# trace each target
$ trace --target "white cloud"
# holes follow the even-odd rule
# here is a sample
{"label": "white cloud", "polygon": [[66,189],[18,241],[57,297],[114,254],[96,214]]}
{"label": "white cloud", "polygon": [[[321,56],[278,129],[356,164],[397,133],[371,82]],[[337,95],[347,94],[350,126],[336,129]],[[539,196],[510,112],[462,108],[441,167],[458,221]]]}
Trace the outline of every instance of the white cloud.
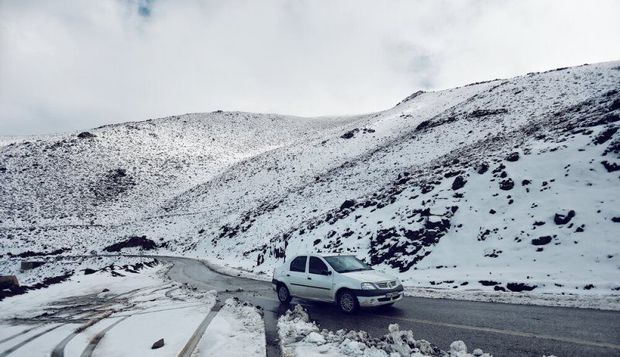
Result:
{"label": "white cloud", "polygon": [[418,89],[440,89],[482,80],[583,63],[620,59],[618,1],[515,0],[509,1],[302,1],[202,1],[196,0],[0,1],[0,135],[31,134],[83,129],[109,123],[220,109],[297,114],[305,116],[360,113],[385,109]]}

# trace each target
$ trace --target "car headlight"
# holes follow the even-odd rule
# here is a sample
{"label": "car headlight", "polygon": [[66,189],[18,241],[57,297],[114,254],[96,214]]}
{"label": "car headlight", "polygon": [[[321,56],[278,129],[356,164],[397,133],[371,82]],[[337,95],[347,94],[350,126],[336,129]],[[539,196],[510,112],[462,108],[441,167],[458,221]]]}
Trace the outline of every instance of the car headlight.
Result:
{"label": "car headlight", "polygon": [[365,282],[361,284],[361,289],[364,290],[374,290],[378,288],[372,283],[366,282]]}

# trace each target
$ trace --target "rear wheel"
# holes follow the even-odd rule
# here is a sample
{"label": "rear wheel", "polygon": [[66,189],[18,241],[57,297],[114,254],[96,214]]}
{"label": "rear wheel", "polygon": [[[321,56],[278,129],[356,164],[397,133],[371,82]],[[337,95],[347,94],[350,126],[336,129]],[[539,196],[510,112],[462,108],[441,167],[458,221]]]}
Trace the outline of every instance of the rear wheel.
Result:
{"label": "rear wheel", "polygon": [[340,293],[339,292],[337,302],[339,307],[341,311],[348,314],[355,313],[359,308],[359,303],[357,298],[355,294],[350,291],[344,291]]}
{"label": "rear wheel", "polygon": [[291,301],[292,297],[288,289],[284,284],[280,284],[277,289],[277,293],[279,301],[283,304],[287,304]]}

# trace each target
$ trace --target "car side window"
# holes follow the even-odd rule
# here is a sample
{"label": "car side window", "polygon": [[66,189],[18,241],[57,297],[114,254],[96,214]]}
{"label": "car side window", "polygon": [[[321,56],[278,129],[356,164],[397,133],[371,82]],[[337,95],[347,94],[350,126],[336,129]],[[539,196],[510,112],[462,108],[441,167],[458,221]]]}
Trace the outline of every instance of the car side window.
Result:
{"label": "car side window", "polygon": [[312,274],[321,274],[327,271],[328,269],[325,263],[320,259],[316,257],[310,257],[309,264],[309,273]]}
{"label": "car side window", "polygon": [[290,271],[297,272],[305,272],[305,268],[307,257],[305,256],[297,256],[290,264]]}

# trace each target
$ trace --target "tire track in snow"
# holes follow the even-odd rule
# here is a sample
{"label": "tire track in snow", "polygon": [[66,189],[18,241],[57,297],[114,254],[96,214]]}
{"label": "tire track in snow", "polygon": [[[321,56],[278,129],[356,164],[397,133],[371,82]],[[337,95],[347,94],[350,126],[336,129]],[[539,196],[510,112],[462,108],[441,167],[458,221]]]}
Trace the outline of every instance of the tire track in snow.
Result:
{"label": "tire track in snow", "polygon": [[50,328],[35,335],[30,337],[23,341],[19,343],[0,353],[0,357],[5,357],[16,351],[18,349],[29,343],[34,340],[56,329],[66,325],[66,323],[63,323]]}
{"label": "tire track in snow", "polygon": [[33,330],[41,327],[45,325],[39,325],[34,327],[26,329],[13,335],[7,337],[1,340],[0,339],[0,344],[11,340],[15,338],[25,334]]}
{"label": "tire track in snow", "polygon": [[178,357],[191,357],[195,349],[207,328],[213,319],[217,314],[223,305],[223,304],[217,302],[198,327],[188,341],[184,347],[178,355]]}
{"label": "tire track in snow", "polygon": [[88,344],[79,357],[91,357],[95,349],[99,343],[103,338],[107,332],[117,325],[131,316],[131,315],[120,318],[118,321],[113,323],[109,326],[102,330],[90,340]]}

